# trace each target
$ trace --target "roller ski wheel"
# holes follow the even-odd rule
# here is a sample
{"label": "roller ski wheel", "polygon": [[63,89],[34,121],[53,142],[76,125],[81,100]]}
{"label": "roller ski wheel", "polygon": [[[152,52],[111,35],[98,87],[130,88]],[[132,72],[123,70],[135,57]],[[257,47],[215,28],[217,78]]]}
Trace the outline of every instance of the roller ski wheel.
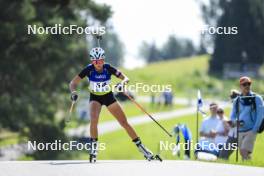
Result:
{"label": "roller ski wheel", "polygon": [[90,154],[90,155],[89,159],[90,163],[95,163],[96,161],[96,155]]}
{"label": "roller ski wheel", "polygon": [[156,156],[155,154],[155,159],[160,161],[161,163],[163,161],[161,157],[157,154]]}
{"label": "roller ski wheel", "polygon": [[141,153],[143,153],[143,154],[147,161],[148,159],[148,161],[157,160],[162,161],[161,157],[159,155],[155,155],[147,148],[142,144],[140,144],[136,146],[138,147],[138,148]]}
{"label": "roller ski wheel", "polygon": [[97,146],[98,148],[98,144],[97,140],[92,140],[91,143],[91,147],[89,153],[90,151],[89,156],[90,156],[89,159],[90,163],[95,163],[97,158],[98,151],[96,150],[98,150]]}
{"label": "roller ski wheel", "polygon": [[161,157],[158,155],[153,156],[155,155],[150,156],[152,157],[143,156],[149,161],[157,160],[161,162],[163,161]]}
{"label": "roller ski wheel", "polygon": [[154,160],[154,156],[148,157],[150,156],[145,156],[144,154],[145,159],[149,161]]}

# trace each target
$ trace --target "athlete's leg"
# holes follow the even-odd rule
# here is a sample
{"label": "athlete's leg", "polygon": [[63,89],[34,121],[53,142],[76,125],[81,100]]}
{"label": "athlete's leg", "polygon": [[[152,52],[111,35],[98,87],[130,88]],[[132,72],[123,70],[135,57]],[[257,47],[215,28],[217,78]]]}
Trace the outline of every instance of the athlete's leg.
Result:
{"label": "athlete's leg", "polygon": [[128,122],[124,112],[123,111],[119,103],[117,102],[112,103],[111,105],[107,106],[108,109],[111,114],[117,119],[120,124],[127,132],[129,136],[130,136],[132,140],[136,139],[138,137],[135,131],[132,127]]}
{"label": "athlete's leg", "polygon": [[115,102],[106,107],[108,108],[108,109],[112,114],[118,121],[121,125],[127,132],[131,138],[132,140],[135,144],[140,152],[143,153],[144,157],[148,160],[154,160],[155,158],[155,157],[151,151],[143,145],[140,139],[137,135],[135,131],[132,127],[128,122],[124,113],[119,103],[117,102]]}
{"label": "athlete's leg", "polygon": [[100,115],[102,105],[99,102],[95,101],[91,101],[90,104],[90,115],[91,119],[90,124],[90,135],[92,139],[97,139],[98,137],[98,131],[97,127],[99,118],[99,113]]}

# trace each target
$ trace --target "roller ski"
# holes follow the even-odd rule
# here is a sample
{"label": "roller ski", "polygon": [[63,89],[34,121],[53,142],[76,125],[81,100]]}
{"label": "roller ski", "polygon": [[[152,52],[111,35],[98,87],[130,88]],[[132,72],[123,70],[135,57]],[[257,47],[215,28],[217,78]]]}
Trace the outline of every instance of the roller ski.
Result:
{"label": "roller ski", "polygon": [[90,144],[91,144],[91,148],[89,154],[89,159],[90,163],[95,163],[97,158],[98,150],[97,152],[97,148],[98,144],[97,146],[97,140],[92,140]]}
{"label": "roller ski", "polygon": [[137,146],[139,151],[142,153],[143,153],[144,157],[149,161],[156,160],[160,160],[158,161],[162,162],[162,160],[160,156],[159,155],[155,155],[141,143],[140,139],[137,139],[137,141],[134,141],[136,145]]}
{"label": "roller ski", "polygon": [[148,149],[142,144],[141,144],[137,146],[140,152],[143,153],[144,157],[149,161],[156,160],[158,160],[162,162],[162,160],[160,156],[159,155],[155,155]]}
{"label": "roller ski", "polygon": [[90,163],[95,163],[97,158],[97,155],[96,154],[92,154],[90,153],[89,159]]}

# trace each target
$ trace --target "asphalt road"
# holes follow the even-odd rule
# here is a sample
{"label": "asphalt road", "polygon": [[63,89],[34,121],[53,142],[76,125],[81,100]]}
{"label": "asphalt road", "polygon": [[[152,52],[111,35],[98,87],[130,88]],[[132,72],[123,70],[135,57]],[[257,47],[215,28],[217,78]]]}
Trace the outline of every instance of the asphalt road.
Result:
{"label": "asphalt road", "polygon": [[81,160],[83,161],[74,160],[76,161],[70,161],[64,160],[66,161],[4,161],[0,162],[0,176],[69,176],[105,176],[103,175],[112,176],[140,176],[144,175],[151,176],[161,175],[168,176],[264,176],[264,168],[243,166],[227,164],[208,163],[204,162],[194,161],[180,161],[170,160],[161,162],[155,161],[150,162],[143,160],[103,160],[92,164],[87,161]]}

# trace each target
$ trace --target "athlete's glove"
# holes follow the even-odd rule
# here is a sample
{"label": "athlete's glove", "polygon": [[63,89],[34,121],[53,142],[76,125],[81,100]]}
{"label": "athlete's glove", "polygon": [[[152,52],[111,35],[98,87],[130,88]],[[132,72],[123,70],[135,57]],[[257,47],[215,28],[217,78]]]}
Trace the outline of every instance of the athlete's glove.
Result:
{"label": "athlete's glove", "polygon": [[72,91],[74,92],[71,92],[71,100],[73,101],[77,101],[78,97],[78,95],[76,91]]}
{"label": "athlete's glove", "polygon": [[122,91],[126,90],[125,89],[125,85],[129,82],[129,80],[126,76],[125,79],[120,82],[122,83],[118,83],[115,87],[119,92]]}
{"label": "athlete's glove", "polygon": [[124,85],[121,83],[117,83],[115,87],[117,90],[118,91],[120,92],[124,90]]}
{"label": "athlete's glove", "polygon": [[122,80],[121,84],[124,85],[128,84],[129,80],[129,78],[127,77],[125,77],[124,80]]}

